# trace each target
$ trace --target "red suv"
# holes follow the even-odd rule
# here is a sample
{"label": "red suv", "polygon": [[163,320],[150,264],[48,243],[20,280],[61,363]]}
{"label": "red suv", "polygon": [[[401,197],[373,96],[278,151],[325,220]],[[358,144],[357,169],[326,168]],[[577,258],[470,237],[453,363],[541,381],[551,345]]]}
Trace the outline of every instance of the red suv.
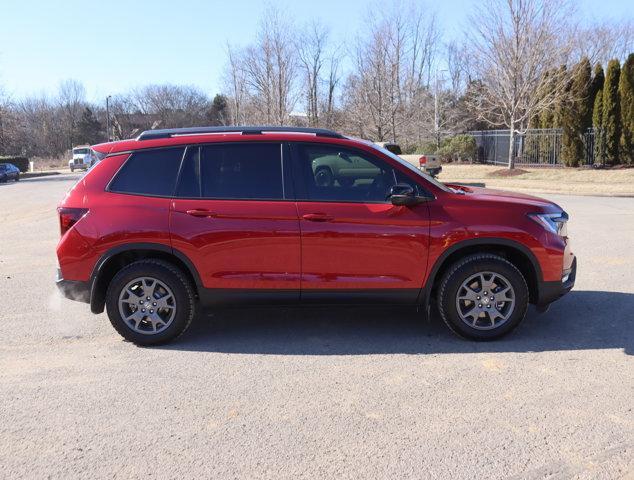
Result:
{"label": "red suv", "polygon": [[[58,208],[62,236],[57,249],[59,265],[57,284],[66,297],[88,303],[95,314],[106,309],[112,325],[125,338],[142,345],[168,342],[184,332],[200,308],[233,305],[395,304],[417,306],[427,315],[434,298],[444,321],[456,334],[473,339],[491,339],[512,331],[523,320],[530,302],[542,310],[573,287],[577,262],[571,252],[566,229],[567,213],[550,201],[514,193],[440,183],[392,153],[372,143],[345,137],[330,130],[275,127],[209,127],[146,131],[136,139],[97,145],[92,148],[100,161],[70,190]],[[339,178],[324,170],[336,167]]]}

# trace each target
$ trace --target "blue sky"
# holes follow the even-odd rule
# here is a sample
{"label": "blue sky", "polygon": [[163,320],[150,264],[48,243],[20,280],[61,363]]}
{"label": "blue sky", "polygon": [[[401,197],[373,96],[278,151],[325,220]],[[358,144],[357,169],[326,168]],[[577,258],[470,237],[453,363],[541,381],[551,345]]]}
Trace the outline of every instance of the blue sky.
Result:
{"label": "blue sky", "polygon": [[[71,78],[84,82],[89,99],[98,100],[109,94],[121,93],[132,87],[152,83],[194,84],[212,95],[220,89],[226,43],[245,44],[252,39],[265,3],[257,0],[126,0],[39,0],[0,0],[1,35],[0,46],[0,85],[9,95],[16,97],[43,92],[50,93],[55,91],[60,81]],[[363,25],[368,11],[381,3],[371,0],[344,0],[288,1],[279,0],[267,2],[279,7],[299,26],[316,17],[330,28],[332,37],[337,41],[352,41]],[[445,0],[423,3],[436,11],[447,38],[459,37],[469,11],[476,0]],[[600,5],[607,18],[632,17],[634,8],[629,0],[601,0]],[[596,8],[597,0],[579,0],[580,13],[588,18]]]}

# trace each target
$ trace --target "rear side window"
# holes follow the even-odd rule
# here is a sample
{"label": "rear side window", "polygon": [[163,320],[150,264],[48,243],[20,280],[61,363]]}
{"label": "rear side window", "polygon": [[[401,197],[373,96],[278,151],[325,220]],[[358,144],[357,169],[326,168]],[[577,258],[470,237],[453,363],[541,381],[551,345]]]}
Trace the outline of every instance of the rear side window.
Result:
{"label": "rear side window", "polygon": [[160,196],[173,196],[175,184],[184,148],[170,148],[135,152],[125,163],[109,186],[109,191],[121,193]]}
{"label": "rear side window", "polygon": [[211,145],[189,148],[185,158],[177,191],[179,197],[217,199],[246,199],[279,200],[284,199],[281,147],[279,143],[238,143]]}

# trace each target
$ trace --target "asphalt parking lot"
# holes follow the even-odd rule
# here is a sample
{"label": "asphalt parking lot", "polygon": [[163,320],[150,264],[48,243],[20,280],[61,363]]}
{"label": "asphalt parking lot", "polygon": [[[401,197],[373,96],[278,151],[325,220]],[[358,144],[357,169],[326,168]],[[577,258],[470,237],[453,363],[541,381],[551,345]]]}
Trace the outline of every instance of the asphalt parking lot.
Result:
{"label": "asphalt parking lot", "polygon": [[579,261],[576,289],[541,316],[531,309],[526,322],[511,336],[493,343],[474,343],[453,337],[438,319],[426,324],[412,310],[310,309],[235,310],[201,318],[178,343],[158,348],[139,348],[120,339],[104,315],[93,316],[86,305],[61,299],[53,285],[58,228],[55,206],[79,175],[62,175],[0,185],[0,388],[0,477],[9,478],[390,478],[634,478],[634,198],[549,196],[571,213],[569,229]]}

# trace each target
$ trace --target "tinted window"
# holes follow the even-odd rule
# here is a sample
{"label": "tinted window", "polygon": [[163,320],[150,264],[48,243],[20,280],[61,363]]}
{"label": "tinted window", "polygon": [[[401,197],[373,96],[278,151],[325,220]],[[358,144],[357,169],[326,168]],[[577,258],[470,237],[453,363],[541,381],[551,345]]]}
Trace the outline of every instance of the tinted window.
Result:
{"label": "tinted window", "polygon": [[232,144],[207,145],[198,149],[194,147],[188,150],[181,174],[178,190],[178,196],[223,199],[284,199],[282,171],[281,144],[273,144],[237,143]]}
{"label": "tinted window", "polygon": [[110,185],[109,190],[115,192],[165,196],[172,196],[184,148],[171,148],[136,152],[127,160]]}
{"label": "tinted window", "polygon": [[391,187],[396,183],[394,170],[383,161],[356,151],[334,146],[325,146],[309,144],[298,144],[297,149],[300,167],[306,188],[305,199],[323,201],[374,202],[385,202]]}

